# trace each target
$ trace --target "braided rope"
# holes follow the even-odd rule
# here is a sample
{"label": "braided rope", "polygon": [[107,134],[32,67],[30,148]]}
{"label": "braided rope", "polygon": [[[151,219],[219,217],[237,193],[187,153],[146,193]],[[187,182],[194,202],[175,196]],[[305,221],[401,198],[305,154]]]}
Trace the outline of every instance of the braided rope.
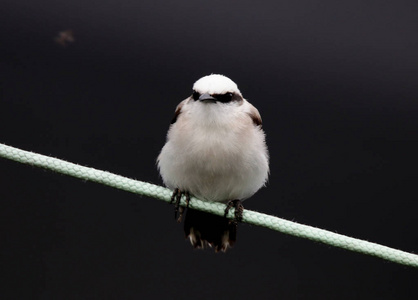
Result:
{"label": "braided rope", "polygon": [[[374,256],[397,263],[418,268],[418,255],[406,252],[370,242],[353,238],[321,229],[293,222],[269,215],[244,209],[243,222],[272,229],[287,234],[320,242],[326,244],[357,252]],[[126,191],[159,199],[168,202],[171,200],[172,191],[166,188],[152,184],[131,179],[105,171],[82,166],[55,158],[23,150],[2,144],[0,144],[0,156],[15,161],[47,169],[85,180],[96,182]],[[205,202],[193,197],[192,196],[189,207],[219,215],[224,215],[225,204],[210,202]],[[231,219],[233,215],[233,209],[231,209],[228,216]],[[185,200],[183,196],[181,203],[185,206]]]}

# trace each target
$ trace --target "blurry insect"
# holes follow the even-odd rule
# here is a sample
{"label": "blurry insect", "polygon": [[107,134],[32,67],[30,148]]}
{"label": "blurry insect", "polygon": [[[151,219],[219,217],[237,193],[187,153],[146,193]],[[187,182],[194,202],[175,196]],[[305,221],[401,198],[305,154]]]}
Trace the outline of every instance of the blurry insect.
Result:
{"label": "blurry insect", "polygon": [[73,32],[70,28],[69,30],[65,30],[58,33],[58,36],[55,37],[54,40],[56,43],[64,47],[65,47],[69,44],[74,42],[75,41]]}

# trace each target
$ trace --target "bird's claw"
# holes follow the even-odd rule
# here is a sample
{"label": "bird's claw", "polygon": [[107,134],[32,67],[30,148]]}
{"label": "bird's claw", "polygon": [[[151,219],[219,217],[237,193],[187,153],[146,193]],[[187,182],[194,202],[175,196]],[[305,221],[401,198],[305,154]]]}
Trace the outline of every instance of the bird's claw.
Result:
{"label": "bird's claw", "polygon": [[240,200],[236,199],[237,200],[232,200],[228,202],[227,206],[224,213],[224,217],[227,217],[229,211],[232,207],[235,208],[234,214],[234,218],[229,221],[231,225],[231,223],[237,226],[238,222],[242,222],[244,208]]}
{"label": "bird's claw", "polygon": [[[175,209],[175,218],[177,222],[181,222],[185,208],[189,208],[190,197],[189,192],[185,191],[181,191],[180,189],[176,188],[173,193],[170,201],[170,205],[174,203]],[[186,199],[186,207],[180,206],[181,198],[184,195]]]}

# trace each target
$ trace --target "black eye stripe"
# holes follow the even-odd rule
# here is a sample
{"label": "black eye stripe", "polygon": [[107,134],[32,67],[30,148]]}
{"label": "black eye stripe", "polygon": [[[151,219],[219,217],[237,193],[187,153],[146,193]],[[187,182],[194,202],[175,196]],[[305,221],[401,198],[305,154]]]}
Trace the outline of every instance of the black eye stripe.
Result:
{"label": "black eye stripe", "polygon": [[212,96],[217,99],[219,101],[223,103],[234,102],[238,102],[243,100],[242,96],[240,94],[236,93],[230,93],[232,92],[224,94],[217,94]]}
{"label": "black eye stripe", "polygon": [[[242,101],[242,96],[236,93],[230,92],[228,92],[224,94],[212,94],[211,96],[213,97],[218,101],[222,103],[226,103],[234,101]],[[201,95],[202,94],[196,91],[193,91],[192,97],[194,100],[198,100]]]}
{"label": "black eye stripe", "polygon": [[231,101],[233,97],[233,93],[227,93],[223,94],[219,94],[211,95],[219,101],[223,103],[229,102]]}
{"label": "black eye stripe", "polygon": [[199,92],[193,91],[193,92],[192,96],[194,100],[198,100],[201,94]]}

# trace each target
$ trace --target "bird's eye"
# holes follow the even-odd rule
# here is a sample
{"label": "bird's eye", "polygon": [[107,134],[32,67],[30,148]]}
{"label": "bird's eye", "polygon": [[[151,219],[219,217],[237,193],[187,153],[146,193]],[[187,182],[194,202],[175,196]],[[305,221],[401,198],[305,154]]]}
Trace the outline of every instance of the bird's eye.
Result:
{"label": "bird's eye", "polygon": [[192,96],[194,100],[198,100],[200,96],[201,96],[199,92],[193,91],[193,95]]}
{"label": "bird's eye", "polygon": [[217,100],[223,103],[230,102],[232,100],[233,94],[234,93],[224,93],[226,94],[221,94],[216,96]]}

